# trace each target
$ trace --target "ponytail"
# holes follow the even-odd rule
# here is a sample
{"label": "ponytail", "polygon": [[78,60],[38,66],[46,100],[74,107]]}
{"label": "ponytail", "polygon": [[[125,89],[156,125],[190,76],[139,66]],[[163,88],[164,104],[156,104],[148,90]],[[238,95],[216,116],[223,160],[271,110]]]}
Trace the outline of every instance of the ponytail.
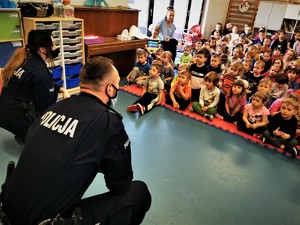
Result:
{"label": "ponytail", "polygon": [[27,57],[27,55],[26,48],[24,47],[16,50],[8,62],[5,66],[1,73],[1,82],[3,87],[6,87],[14,72],[18,67],[22,65]]}

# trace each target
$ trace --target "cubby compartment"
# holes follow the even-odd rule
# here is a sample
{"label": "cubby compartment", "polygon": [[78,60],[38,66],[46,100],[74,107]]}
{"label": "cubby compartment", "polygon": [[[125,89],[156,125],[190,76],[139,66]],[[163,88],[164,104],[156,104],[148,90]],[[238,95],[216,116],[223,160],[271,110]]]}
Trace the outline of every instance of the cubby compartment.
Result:
{"label": "cubby compartment", "polygon": [[66,84],[67,88],[73,88],[79,86],[80,82],[80,81],[79,77],[74,77],[76,78],[66,78]]}
{"label": "cubby compartment", "polygon": [[41,30],[58,30],[59,28],[59,23],[56,23],[49,22],[45,23],[36,23],[36,29]]}
{"label": "cubby compartment", "polygon": [[67,22],[63,22],[62,25],[62,29],[77,29],[81,28],[81,22],[74,22],[71,21]]}
{"label": "cubby compartment", "polygon": [[57,79],[61,79],[62,73],[62,67],[60,66],[55,67],[52,71],[52,74],[53,80]]}
{"label": "cubby compartment", "polygon": [[66,76],[73,76],[79,74],[80,71],[83,64],[82,63],[78,63],[78,64],[71,65],[67,65],[65,66],[66,72]]}
{"label": "cubby compartment", "polygon": [[[79,86],[79,80],[78,76],[81,68],[85,60],[84,45],[84,23],[83,19],[75,18],[66,18],[51,16],[52,17],[40,18],[24,17],[23,20],[25,31],[27,35],[31,29],[48,30],[52,33],[55,45],[60,49],[60,54],[54,61],[55,68],[52,70],[53,78],[54,82],[66,88],[73,88]],[[72,93],[78,93],[79,88],[72,90]],[[27,37],[25,36],[25,42]],[[51,66],[50,64],[47,66]]]}

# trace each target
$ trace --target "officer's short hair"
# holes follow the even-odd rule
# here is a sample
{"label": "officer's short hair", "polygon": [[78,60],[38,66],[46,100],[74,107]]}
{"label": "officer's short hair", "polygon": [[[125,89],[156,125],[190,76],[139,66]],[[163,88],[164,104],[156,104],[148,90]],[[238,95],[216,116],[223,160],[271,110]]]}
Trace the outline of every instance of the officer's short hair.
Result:
{"label": "officer's short hair", "polygon": [[106,79],[112,71],[113,69],[112,64],[113,66],[113,64],[112,60],[102,56],[98,56],[90,59],[87,62],[84,66],[82,66],[79,76],[80,76],[80,82],[84,84],[94,84],[100,81],[100,82]]}

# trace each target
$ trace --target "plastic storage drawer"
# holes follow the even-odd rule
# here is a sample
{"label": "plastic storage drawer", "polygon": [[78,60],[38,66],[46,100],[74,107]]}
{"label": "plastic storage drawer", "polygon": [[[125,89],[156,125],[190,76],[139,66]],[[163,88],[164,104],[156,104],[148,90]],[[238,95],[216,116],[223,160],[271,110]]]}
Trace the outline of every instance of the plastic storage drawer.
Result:
{"label": "plastic storage drawer", "polygon": [[77,51],[75,52],[65,52],[64,55],[65,58],[78,57],[82,55],[82,51]]}
{"label": "plastic storage drawer", "polygon": [[62,33],[63,36],[66,37],[73,37],[80,36],[82,32],[81,30],[71,31],[67,30],[63,30]]}
{"label": "plastic storage drawer", "polygon": [[60,86],[63,86],[63,80],[57,80],[55,83]]}
{"label": "plastic storage drawer", "polygon": [[62,74],[62,68],[63,67],[59,66],[55,68],[54,68],[52,72],[53,79],[60,79]]}
{"label": "plastic storage drawer", "polygon": [[73,51],[82,49],[82,44],[78,44],[74,45],[64,45],[63,47],[65,52],[66,51]]}
{"label": "plastic storage drawer", "polygon": [[79,86],[80,82],[79,77],[75,77],[77,78],[67,78],[66,81],[66,87],[69,88],[73,88]]}
{"label": "plastic storage drawer", "polygon": [[59,23],[36,23],[36,29],[39,30],[55,30],[59,29]]}
{"label": "plastic storage drawer", "polygon": [[81,28],[81,22],[63,22],[62,25],[62,29],[76,29]]}
{"label": "plastic storage drawer", "polygon": [[73,38],[63,38],[63,42],[64,44],[68,44],[81,43],[82,39],[82,37],[77,37]]}
{"label": "plastic storage drawer", "polygon": [[79,74],[80,71],[83,64],[81,63],[79,63],[75,65],[69,65],[65,66],[66,76],[73,76]]}
{"label": "plastic storage drawer", "polygon": [[83,57],[77,57],[79,58],[71,59],[66,59],[64,60],[65,64],[68,64],[81,63],[83,59]]}

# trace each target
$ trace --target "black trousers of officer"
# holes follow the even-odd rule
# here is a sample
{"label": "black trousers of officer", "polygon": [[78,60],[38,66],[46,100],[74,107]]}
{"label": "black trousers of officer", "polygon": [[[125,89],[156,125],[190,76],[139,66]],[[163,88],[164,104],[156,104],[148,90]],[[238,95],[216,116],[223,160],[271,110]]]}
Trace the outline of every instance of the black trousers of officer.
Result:
{"label": "black trousers of officer", "polygon": [[25,141],[26,135],[31,123],[27,118],[25,115],[22,117],[14,117],[13,115],[9,116],[11,115],[2,116],[2,114],[1,113],[0,122],[0,127],[1,127],[17,136],[19,138],[23,141]]}
{"label": "black trousers of officer", "polygon": [[102,225],[134,225],[141,224],[147,211],[149,210],[151,203],[151,195],[145,183],[141,181],[133,181],[130,186],[129,190],[123,195],[119,196],[113,195],[109,192],[95,196],[90,197],[82,200],[79,206],[81,208],[83,220],[81,225],[88,225],[100,223]]}

